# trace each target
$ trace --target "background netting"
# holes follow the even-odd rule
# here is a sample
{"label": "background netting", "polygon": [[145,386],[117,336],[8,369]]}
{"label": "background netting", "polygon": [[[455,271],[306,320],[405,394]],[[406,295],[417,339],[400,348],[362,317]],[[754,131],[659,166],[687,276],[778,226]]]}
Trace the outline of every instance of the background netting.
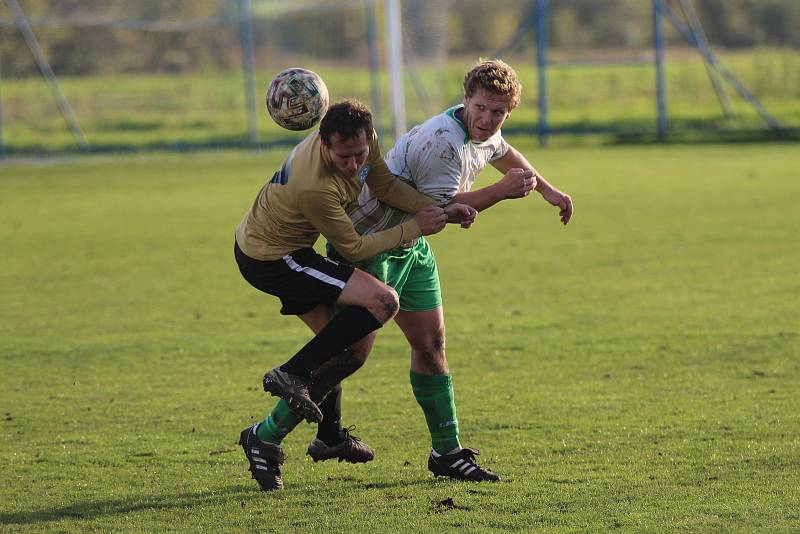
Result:
{"label": "background netting", "polygon": [[[257,138],[260,145],[290,143],[299,136],[277,128],[264,112],[263,92],[272,76],[288,66],[304,66],[323,76],[334,101],[353,96],[367,102],[376,114],[376,126],[387,134],[392,131],[384,2],[379,0],[322,1],[148,0],[18,0],[80,129],[92,150],[245,146],[251,145],[241,32],[252,27]],[[651,4],[643,1],[564,0],[550,3],[549,41],[552,66],[548,71],[549,118],[555,132],[602,131],[645,132],[654,130],[655,118]],[[404,0],[402,6],[407,121],[409,126],[460,100],[462,75],[478,58],[499,54],[517,68],[524,86],[523,103],[508,126],[512,131],[535,132],[538,122],[536,44],[532,1]],[[58,109],[51,84],[44,80],[8,4],[0,4],[0,99],[2,115],[2,143],[7,152],[40,152],[74,150],[77,142]],[[669,114],[672,127],[763,128],[763,123],[748,106],[733,102],[733,116],[720,108],[701,59],[667,24]],[[724,55],[742,80],[767,106],[800,96],[800,62],[794,49],[782,48]],[[723,6],[715,17],[711,0],[696,3],[712,45],[752,46],[768,39],[795,39],[793,31],[764,33],[763,25],[720,21],[719,13],[741,16],[744,11]],[[798,126],[796,105],[782,117],[784,124]]]}

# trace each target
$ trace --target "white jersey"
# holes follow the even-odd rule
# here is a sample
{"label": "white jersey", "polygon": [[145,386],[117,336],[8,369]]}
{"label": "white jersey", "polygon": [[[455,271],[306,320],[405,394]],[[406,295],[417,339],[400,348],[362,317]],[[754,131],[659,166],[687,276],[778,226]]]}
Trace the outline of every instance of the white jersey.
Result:
{"label": "white jersey", "polygon": [[[470,141],[465,125],[454,115],[464,106],[459,104],[415,127],[401,137],[387,154],[384,159],[391,172],[421,192],[436,199],[442,204],[450,202],[456,194],[470,190],[478,173],[491,162],[505,155],[509,147],[499,131],[484,142]],[[373,196],[368,187],[364,187],[355,202],[348,207],[347,211],[357,231],[362,235],[377,232],[403,222],[414,216],[379,201]]]}

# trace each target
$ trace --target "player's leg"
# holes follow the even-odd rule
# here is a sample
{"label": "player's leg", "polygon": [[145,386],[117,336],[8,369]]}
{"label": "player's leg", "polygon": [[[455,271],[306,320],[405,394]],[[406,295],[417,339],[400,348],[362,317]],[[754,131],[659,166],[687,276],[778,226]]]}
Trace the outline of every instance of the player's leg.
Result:
{"label": "player's leg", "polygon": [[[294,412],[290,404],[294,402],[293,398],[288,401],[281,398],[268,416],[258,425],[255,432],[258,438],[265,442],[277,445],[303,420],[301,416]],[[310,311],[298,316],[315,334],[320,332],[328,322],[330,312],[328,305],[318,305]]]}
{"label": "player's leg", "polygon": [[410,250],[404,263],[405,279],[400,298],[401,311],[395,316],[395,321],[404,333],[411,347],[411,368],[410,375],[412,390],[425,415],[431,435],[433,448],[438,453],[443,454],[460,449],[453,391],[445,354],[445,331],[440,284],[434,255],[423,237]]}
{"label": "player's leg", "polygon": [[[354,463],[370,461],[374,458],[374,450],[341,427],[341,381],[362,366],[368,355],[375,338],[374,332],[353,346],[355,350],[349,349],[329,360],[313,372],[309,390],[310,399],[319,404],[327,429],[336,428],[338,441],[319,441],[315,439],[309,449],[309,453],[315,461],[336,458]],[[263,490],[283,489],[280,467],[286,458],[280,446],[283,440],[303,419],[292,410],[286,400],[280,399],[265,419],[242,432],[240,442],[250,463],[251,472]],[[317,334],[327,324],[330,312],[327,306],[320,305],[299,317]]]}
{"label": "player's leg", "polygon": [[[260,261],[248,258],[235,243],[234,254],[242,276],[257,289],[280,298],[283,304],[282,314],[305,316],[306,324],[317,324],[320,317],[327,320],[327,312],[318,305],[336,302],[352,275],[353,267],[329,261],[310,249],[301,249],[277,261]],[[279,445],[280,441],[300,421],[295,411],[307,418],[320,419],[322,415],[317,406],[310,398],[306,384],[302,381],[291,381],[288,373],[274,369],[264,377],[265,390],[272,392],[270,386],[277,384],[277,392],[281,397],[302,405],[292,411],[285,401],[280,402],[264,422],[252,425],[241,432],[239,441],[249,462],[252,475],[264,491],[283,488],[280,467],[284,460],[284,454]],[[374,326],[379,326],[371,313],[367,311]],[[357,339],[345,340],[342,349]],[[326,349],[325,343],[317,339],[319,347]],[[269,375],[273,377],[272,385],[267,383]],[[335,343],[326,350],[334,351]]]}
{"label": "player's leg", "polygon": [[[312,380],[309,389],[313,399],[318,390],[324,391],[333,388],[332,393],[326,398],[320,406],[324,416],[318,427],[317,435],[308,448],[308,454],[316,461],[335,457],[347,461],[370,461],[374,456],[374,451],[367,445],[349,434],[349,429],[343,429],[341,425],[341,389],[333,387],[345,377],[350,375],[363,364],[371,350],[377,331],[352,346],[348,353],[340,355],[319,367],[312,375]],[[388,258],[403,259],[409,250],[400,248],[381,254],[358,265],[369,278],[355,281],[365,285],[386,284],[400,293],[405,279],[405,272],[401,269],[396,269],[388,276]],[[343,290],[341,303],[352,303],[352,299],[358,292],[347,294]],[[333,248],[329,248],[328,255],[334,259],[341,259]],[[345,448],[329,447],[338,440]],[[360,289],[355,284],[353,289]],[[392,315],[397,310],[391,310]]]}
{"label": "player's leg", "polygon": [[[305,346],[286,362],[265,374],[263,383],[265,391],[285,399],[293,410],[307,420],[319,422],[323,417],[318,407],[309,397],[307,387],[313,370],[371,332],[379,328],[397,312],[397,295],[392,289],[351,266],[325,258],[310,249],[303,249],[283,257],[285,275],[281,278],[273,276],[266,280],[258,279],[261,285],[254,283],[252,276],[246,279],[255,286],[279,296],[283,304],[282,314],[308,315],[318,304],[331,304],[335,302],[350,305],[322,328]],[[240,269],[245,273],[240,262]]]}
{"label": "player's leg", "polygon": [[431,437],[432,449],[428,464],[430,470],[437,475],[472,480],[500,480],[496,475],[479,467],[473,458],[478,451],[461,447],[453,386],[445,353],[445,328],[439,279],[434,254],[422,238],[414,248],[415,261],[409,273],[400,297],[401,310],[394,319],[408,340],[412,352],[410,378],[413,393],[425,416]]}
{"label": "player's leg", "polygon": [[[252,477],[258,482],[262,490],[268,491],[283,488],[283,483],[280,467],[284,462],[285,456],[281,446],[282,441],[303,419],[292,410],[286,400],[280,399],[264,420],[242,431],[239,442],[242,447],[249,462]],[[329,312],[327,305],[318,305],[311,310],[299,316],[315,333],[322,329],[327,321]]]}
{"label": "player's leg", "polygon": [[461,448],[453,387],[445,355],[445,327],[442,307],[438,305],[435,309],[422,311],[400,311],[394,319],[403,332],[411,348],[411,361],[410,380],[413,393],[425,416],[431,437],[433,450],[440,454],[454,452]]}
{"label": "player's leg", "polygon": [[[347,438],[347,434],[341,425],[341,403],[342,391],[341,382],[351,375],[363,365],[371,350],[377,333],[373,332],[338,355],[324,363],[312,372],[309,387],[309,393],[312,399],[317,402],[323,414],[323,421],[318,425],[317,439],[330,448],[340,445]],[[328,322],[331,315],[330,311],[326,309],[324,314],[320,313],[311,314],[301,317],[314,332],[319,332]],[[326,459],[318,456],[315,461]]]}
{"label": "player's leg", "polygon": [[370,352],[377,333],[372,333],[352,346],[348,350],[325,363],[312,373],[312,378],[309,388],[312,399],[325,398],[319,404],[324,420],[319,424],[317,434],[308,447],[307,453],[315,462],[330,459],[358,463],[371,461],[374,457],[374,449],[358,438],[350,434],[352,428],[343,428],[341,424],[342,381],[363,365]]}
{"label": "player's leg", "polygon": [[[341,401],[342,389],[340,383],[362,366],[368,356],[376,336],[374,332],[340,354],[329,360],[312,372],[309,393],[312,400],[317,403],[323,415],[323,421],[319,424],[317,436],[309,448],[309,453],[315,461],[337,458],[353,463],[371,461],[375,455],[373,449],[341,427]],[[279,445],[286,435],[293,430],[302,419],[293,413],[286,401],[280,400],[265,420],[257,427],[256,434],[262,441]],[[317,334],[327,324],[330,313],[326,306],[319,306],[310,312],[299,317]]]}
{"label": "player's leg", "polygon": [[[377,334],[373,332],[352,346],[328,361],[312,372],[309,393],[310,397],[320,408],[324,417],[317,435],[333,446],[332,437],[342,435],[340,405],[341,387],[340,382],[352,374],[362,366],[368,356]],[[263,441],[279,445],[286,435],[293,430],[302,419],[292,411],[289,403],[281,399],[270,414],[259,426],[256,433]],[[327,323],[330,312],[326,306],[321,305],[300,317],[314,333],[318,333]]]}
{"label": "player's leg", "polygon": [[432,310],[412,312],[402,310],[394,319],[403,331],[412,349],[410,379],[414,396],[423,411],[431,437],[432,449],[428,462],[428,468],[434,475],[476,481],[499,481],[499,476],[480,467],[474,458],[479,452],[475,449],[461,447],[452,378],[449,371],[445,354],[445,331],[442,307]]}
{"label": "player's leg", "polygon": [[394,290],[371,276],[357,269],[353,269],[335,300],[336,304],[348,306],[344,310],[331,319],[315,337],[286,363],[281,365],[281,369],[294,375],[309,376],[313,370],[335,355],[380,327],[394,317],[398,309],[398,297]]}

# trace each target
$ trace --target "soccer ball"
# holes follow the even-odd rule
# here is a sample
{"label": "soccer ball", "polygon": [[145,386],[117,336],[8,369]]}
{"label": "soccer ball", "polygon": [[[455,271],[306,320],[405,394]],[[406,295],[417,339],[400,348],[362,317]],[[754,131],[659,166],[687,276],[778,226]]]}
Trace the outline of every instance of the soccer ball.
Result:
{"label": "soccer ball", "polygon": [[266,107],[272,119],[279,125],[286,129],[295,131],[308,129],[315,126],[328,109],[329,101],[329,96],[327,88],[320,76],[309,70],[301,68],[290,68],[280,72],[271,82],[266,93]]}

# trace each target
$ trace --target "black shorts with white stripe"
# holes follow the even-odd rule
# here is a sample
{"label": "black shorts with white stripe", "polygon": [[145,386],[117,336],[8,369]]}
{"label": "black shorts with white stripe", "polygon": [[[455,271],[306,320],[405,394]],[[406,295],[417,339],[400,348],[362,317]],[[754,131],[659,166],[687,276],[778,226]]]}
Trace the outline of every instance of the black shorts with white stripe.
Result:
{"label": "black shorts with white stripe", "polygon": [[282,304],[281,315],[301,315],[307,313],[320,304],[332,305],[338,298],[354,270],[352,266],[323,257],[311,248],[305,248],[294,251],[278,260],[262,261],[251,258],[243,253],[235,241],[234,254],[240,271],[245,280],[257,289],[279,298]]}

